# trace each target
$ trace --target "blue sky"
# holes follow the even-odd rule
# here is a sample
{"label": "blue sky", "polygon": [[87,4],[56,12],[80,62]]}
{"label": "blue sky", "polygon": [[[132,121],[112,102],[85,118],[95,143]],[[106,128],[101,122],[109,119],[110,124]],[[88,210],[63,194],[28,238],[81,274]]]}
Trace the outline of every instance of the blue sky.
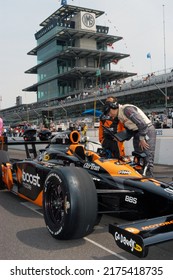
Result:
{"label": "blue sky", "polygon": [[[114,67],[123,71],[136,72],[139,76],[147,74],[152,71],[153,72],[164,70],[165,64],[167,69],[173,68],[173,10],[173,0],[101,0],[97,1],[89,0],[68,0],[68,4],[94,8],[100,10],[105,11],[105,15],[98,19],[97,24],[101,24],[109,26],[111,35],[123,36],[123,40],[114,44],[114,51],[131,54],[129,58],[123,60]],[[33,84],[37,81],[36,75],[24,74],[26,70],[37,64],[36,57],[27,55],[27,52],[36,46],[34,35],[40,28],[39,24],[61,6],[60,0],[0,0],[1,7],[0,12],[0,35],[1,39],[0,50],[0,98],[3,97],[0,106],[1,110],[15,105],[17,96],[22,96],[23,103],[30,103],[36,101],[36,93],[23,93],[22,89]],[[151,53],[151,59],[147,58],[147,53]]]}

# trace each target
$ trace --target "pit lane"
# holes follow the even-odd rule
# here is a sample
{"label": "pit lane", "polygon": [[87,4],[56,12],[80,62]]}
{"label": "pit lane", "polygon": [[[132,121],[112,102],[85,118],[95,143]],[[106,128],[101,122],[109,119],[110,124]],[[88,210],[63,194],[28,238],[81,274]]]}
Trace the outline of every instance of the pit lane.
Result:
{"label": "pit lane", "polygon": [[[82,239],[76,240],[60,241],[51,237],[46,228],[43,217],[42,209],[21,199],[12,193],[5,190],[0,190],[0,225],[0,260],[19,260],[25,260],[34,259],[41,260],[41,259],[68,260],[137,260],[138,258],[120,249],[115,243],[112,236],[108,232],[108,227],[109,223],[123,223],[127,221],[118,218],[104,215],[101,220],[98,226],[96,226],[92,234]],[[149,260],[173,260],[173,241],[150,247],[148,256],[144,259]],[[173,173],[173,166],[162,166],[158,165],[154,167],[156,176],[164,176],[163,180],[171,181]],[[25,154],[22,150],[9,150],[10,156],[16,158],[25,158]]]}

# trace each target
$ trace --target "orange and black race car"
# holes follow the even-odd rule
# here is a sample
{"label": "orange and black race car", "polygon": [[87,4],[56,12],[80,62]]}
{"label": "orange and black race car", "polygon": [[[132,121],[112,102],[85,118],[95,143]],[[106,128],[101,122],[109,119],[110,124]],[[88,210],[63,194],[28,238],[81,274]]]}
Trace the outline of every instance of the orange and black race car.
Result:
{"label": "orange and black race car", "polygon": [[[36,151],[35,145],[40,143],[37,141],[23,141],[14,144],[23,144],[26,149],[27,158],[24,160],[19,160],[9,159],[8,151],[0,150],[0,187],[16,193],[19,196],[42,207],[45,221],[47,229],[54,238],[61,239],[66,239],[81,238],[91,233],[102,214],[127,215],[136,220],[123,225],[109,225],[109,231],[113,236],[118,246],[131,253],[141,257],[145,257],[148,251],[148,246],[173,239],[173,185],[162,182],[152,178],[149,178],[141,174],[145,155],[140,155],[134,154],[133,158],[129,157],[122,158],[121,160],[113,159],[107,159],[102,148],[95,152],[87,149],[85,143],[81,143],[79,131],[64,131],[57,134],[38,155]],[[1,147],[9,145],[13,143],[3,143],[3,138],[1,138]],[[32,145],[32,149],[28,149],[28,145]],[[33,157],[29,155],[33,152]]]}

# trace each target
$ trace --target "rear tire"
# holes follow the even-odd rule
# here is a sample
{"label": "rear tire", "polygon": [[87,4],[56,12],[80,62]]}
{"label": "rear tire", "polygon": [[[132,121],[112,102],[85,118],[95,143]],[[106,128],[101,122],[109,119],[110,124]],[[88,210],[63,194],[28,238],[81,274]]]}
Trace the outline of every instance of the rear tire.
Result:
{"label": "rear tire", "polygon": [[50,233],[54,238],[59,239],[72,239],[81,238],[87,235],[92,232],[97,218],[97,195],[95,185],[92,179],[88,173],[81,168],[74,167],[63,167],[50,172],[46,179],[44,188],[43,193],[43,203],[44,217],[47,228]]}

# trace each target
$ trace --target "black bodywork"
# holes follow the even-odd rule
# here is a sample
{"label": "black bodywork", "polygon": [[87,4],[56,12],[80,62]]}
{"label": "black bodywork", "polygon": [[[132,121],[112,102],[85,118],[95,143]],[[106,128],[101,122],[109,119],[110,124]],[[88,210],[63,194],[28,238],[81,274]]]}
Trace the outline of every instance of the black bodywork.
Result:
{"label": "black bodywork", "polygon": [[[70,173],[75,173],[75,180],[82,182],[82,176],[86,176],[86,192],[88,192],[89,185],[93,184],[95,188],[91,191],[93,196],[97,193],[97,206],[93,206],[96,215],[109,214],[121,216],[135,221],[131,221],[125,225],[109,225],[109,231],[113,236],[118,246],[139,257],[146,257],[148,246],[161,242],[173,239],[173,185],[156,180],[152,178],[148,178],[140,174],[139,165],[134,162],[132,158],[125,158],[120,160],[114,159],[107,159],[101,155],[105,154],[100,152],[101,156],[98,153],[85,149],[85,143],[79,143],[79,134],[76,132],[67,131],[65,132],[59,132],[48,144],[46,148],[36,155],[36,151],[34,148],[34,158],[28,158],[25,160],[14,161],[12,165],[14,181],[17,186],[17,191],[19,195],[41,206],[42,206],[42,192],[47,195],[48,183],[54,185],[55,179],[60,177],[59,182]],[[56,239],[60,230],[54,232],[51,228],[50,232]],[[55,173],[54,179],[49,183],[48,177],[53,173]],[[66,184],[68,188],[72,193],[70,180]],[[82,237],[82,234],[77,234],[76,237]],[[65,207],[61,205],[61,214],[63,207],[63,212]],[[51,202],[46,202],[44,208]],[[132,228],[137,230],[132,232]],[[61,235],[59,239],[64,239]],[[93,205],[96,204],[94,199]],[[84,197],[83,193],[80,197]],[[69,214],[67,210],[65,214]],[[65,218],[61,216],[61,220]],[[50,217],[48,212],[47,217]],[[80,221],[84,219],[83,216]],[[51,200],[51,195],[49,194]]]}

